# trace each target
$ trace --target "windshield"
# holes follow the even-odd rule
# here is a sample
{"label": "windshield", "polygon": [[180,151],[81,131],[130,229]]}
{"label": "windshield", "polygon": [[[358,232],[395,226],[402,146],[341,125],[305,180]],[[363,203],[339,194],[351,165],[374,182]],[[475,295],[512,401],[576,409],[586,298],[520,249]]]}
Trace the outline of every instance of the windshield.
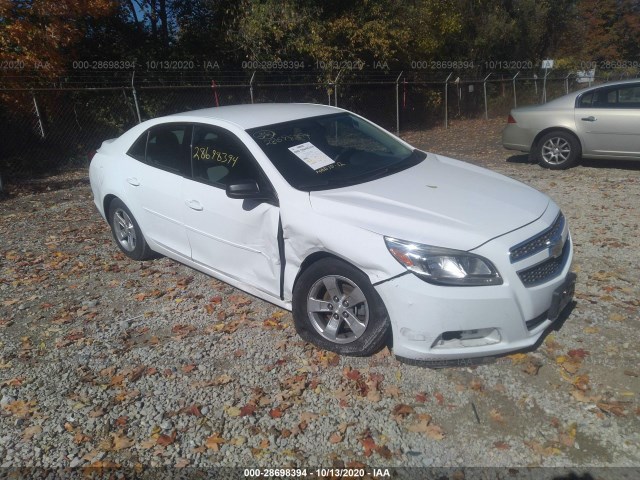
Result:
{"label": "windshield", "polygon": [[274,125],[250,129],[248,132],[283,176],[294,188],[305,191],[331,189],[366,182],[416,165],[426,157],[425,153],[409,148],[381,129],[349,113],[340,113],[331,115],[307,118]]}

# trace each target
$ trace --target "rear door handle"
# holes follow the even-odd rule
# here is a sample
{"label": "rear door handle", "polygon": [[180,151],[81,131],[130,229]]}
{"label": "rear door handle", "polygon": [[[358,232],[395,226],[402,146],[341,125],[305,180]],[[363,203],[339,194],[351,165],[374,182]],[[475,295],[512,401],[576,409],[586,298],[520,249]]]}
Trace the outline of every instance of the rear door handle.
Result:
{"label": "rear door handle", "polygon": [[130,177],[125,180],[131,185],[134,186],[139,186],[140,184],[139,180],[137,178],[133,177]]}
{"label": "rear door handle", "polygon": [[201,211],[203,210],[203,206],[196,200],[186,200],[185,202],[188,207],[192,209],[197,211]]}
{"label": "rear door handle", "polygon": [[598,119],[597,118],[593,116],[588,116],[590,117],[584,117],[580,119],[583,121],[594,122]]}

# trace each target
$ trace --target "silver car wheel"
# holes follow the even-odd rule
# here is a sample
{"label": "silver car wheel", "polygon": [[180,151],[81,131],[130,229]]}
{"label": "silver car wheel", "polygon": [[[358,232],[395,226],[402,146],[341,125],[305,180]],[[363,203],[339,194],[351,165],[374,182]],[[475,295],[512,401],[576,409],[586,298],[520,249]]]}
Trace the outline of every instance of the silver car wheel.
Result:
{"label": "silver car wheel", "polygon": [[343,276],[335,275],[329,275],[321,278],[313,284],[307,296],[307,309],[309,320],[316,331],[325,339],[338,344],[347,344],[355,341],[365,333],[369,320],[369,307],[364,293],[356,283]]}
{"label": "silver car wheel", "polygon": [[118,208],[114,211],[113,218],[114,222],[113,223],[115,234],[122,248],[129,252],[131,252],[135,250],[137,243],[135,228],[131,219],[127,213],[122,208]]}
{"label": "silver car wheel", "polygon": [[546,163],[552,165],[560,165],[569,160],[571,153],[571,145],[563,137],[551,137],[542,146],[541,156]]}

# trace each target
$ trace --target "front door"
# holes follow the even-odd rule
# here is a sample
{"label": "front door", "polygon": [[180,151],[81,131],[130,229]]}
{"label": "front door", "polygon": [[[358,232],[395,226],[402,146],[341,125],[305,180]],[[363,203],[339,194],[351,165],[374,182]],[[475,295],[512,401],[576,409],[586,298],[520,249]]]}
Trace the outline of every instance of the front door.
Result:
{"label": "front door", "polygon": [[583,153],[589,155],[620,157],[640,158],[640,83],[597,89],[582,96],[575,111],[575,122],[583,144]]}
{"label": "front door", "polygon": [[273,203],[228,198],[225,189],[226,185],[234,181],[248,179],[257,180],[262,190],[271,188],[257,164],[248,151],[234,135],[223,129],[207,125],[194,125],[191,153],[193,175],[191,180],[186,180],[183,195],[184,221],[194,261],[274,296],[279,296],[280,264],[277,238],[278,232],[279,208]]}

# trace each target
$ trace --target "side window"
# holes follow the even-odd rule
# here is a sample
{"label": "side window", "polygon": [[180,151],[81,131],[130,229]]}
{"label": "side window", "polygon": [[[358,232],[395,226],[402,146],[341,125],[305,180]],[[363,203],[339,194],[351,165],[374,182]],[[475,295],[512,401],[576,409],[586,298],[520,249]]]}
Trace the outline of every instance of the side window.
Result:
{"label": "side window", "polygon": [[[640,85],[630,85],[626,86],[599,89],[593,92],[593,98],[591,106],[595,108],[622,109],[633,108],[640,108]],[[587,95],[581,97],[580,106],[585,107],[590,106],[583,104]]]}
{"label": "side window", "polygon": [[142,162],[145,162],[146,148],[147,145],[148,131],[145,131],[136,141],[130,148],[127,153],[131,157]]}
{"label": "side window", "polygon": [[594,93],[590,92],[582,95],[579,102],[579,108],[589,108],[593,106],[593,101]]}
{"label": "side window", "polygon": [[186,175],[190,175],[189,155],[190,125],[168,124],[154,127],[149,130],[146,154],[146,162],[151,165],[165,170]]}
{"label": "side window", "polygon": [[257,180],[261,188],[266,187],[266,183],[263,179],[263,175],[252,156],[239,139],[229,132],[221,128],[203,125],[194,125],[191,156],[193,179],[223,187],[235,181],[242,179],[252,179]]}
{"label": "side window", "polygon": [[631,86],[620,87],[618,91],[618,100],[620,108],[640,108],[640,85],[629,85]]}

